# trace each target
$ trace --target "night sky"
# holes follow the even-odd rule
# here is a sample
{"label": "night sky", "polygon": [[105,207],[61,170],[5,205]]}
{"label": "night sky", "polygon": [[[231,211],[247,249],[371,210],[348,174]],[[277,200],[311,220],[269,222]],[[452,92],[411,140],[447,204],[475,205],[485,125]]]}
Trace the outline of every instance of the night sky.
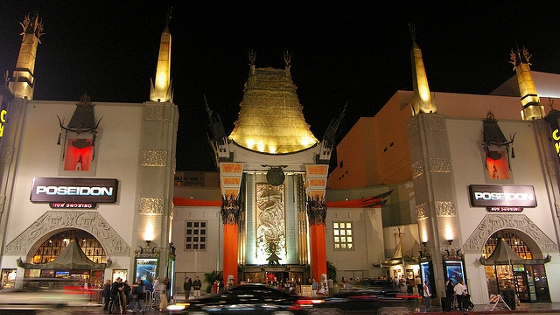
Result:
{"label": "night sky", "polygon": [[[412,90],[410,55],[411,39],[408,23],[416,25],[417,42],[422,50],[430,87],[433,92],[448,92],[486,94],[514,75],[509,59],[510,49],[526,46],[532,54],[532,70],[560,74],[560,1],[483,1],[435,1],[427,6],[424,1],[213,1],[108,1],[102,0],[82,1],[56,0],[48,1],[0,1],[0,71],[13,73],[21,40],[19,23],[28,12],[38,11],[46,29],[38,49],[35,73],[36,83],[34,99],[76,101],[87,91],[93,102],[143,102],[149,100],[150,78],[154,77],[160,38],[169,6],[173,7],[170,29],[172,36],[172,72],[174,99],[180,110],[177,155],[177,170],[215,170],[212,150],[207,141],[208,121],[204,105],[204,94],[211,108],[221,115],[227,134],[233,130],[248,73],[248,51],[256,51],[256,67],[284,67],[283,52],[287,50],[292,54],[292,75],[306,119],[316,137],[321,139],[330,120],[338,116],[347,102],[348,108],[337,138],[341,139],[360,116],[372,116],[398,89]],[[50,123],[58,124],[55,112]]]}

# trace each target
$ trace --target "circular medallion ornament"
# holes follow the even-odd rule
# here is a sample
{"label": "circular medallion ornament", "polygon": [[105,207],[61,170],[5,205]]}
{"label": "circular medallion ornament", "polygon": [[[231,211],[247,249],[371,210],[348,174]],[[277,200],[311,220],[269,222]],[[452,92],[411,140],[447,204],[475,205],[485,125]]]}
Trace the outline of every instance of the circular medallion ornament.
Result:
{"label": "circular medallion ornament", "polygon": [[278,167],[276,168],[270,168],[266,174],[266,178],[269,184],[276,186],[280,185],[284,182],[285,176],[282,170],[282,168]]}

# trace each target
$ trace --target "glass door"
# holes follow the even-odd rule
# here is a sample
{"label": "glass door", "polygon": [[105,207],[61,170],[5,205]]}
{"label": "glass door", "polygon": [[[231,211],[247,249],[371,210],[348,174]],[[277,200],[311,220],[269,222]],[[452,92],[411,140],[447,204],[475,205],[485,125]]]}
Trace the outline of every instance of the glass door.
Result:
{"label": "glass door", "polygon": [[514,282],[517,295],[521,303],[522,302],[530,302],[530,290],[527,284],[527,278],[522,266],[521,266],[520,270],[515,270],[518,269],[514,267]]}

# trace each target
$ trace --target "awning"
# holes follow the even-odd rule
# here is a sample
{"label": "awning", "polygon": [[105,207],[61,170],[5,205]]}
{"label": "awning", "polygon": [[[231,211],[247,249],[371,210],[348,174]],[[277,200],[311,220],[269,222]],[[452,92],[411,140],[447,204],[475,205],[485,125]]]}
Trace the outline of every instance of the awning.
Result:
{"label": "awning", "polygon": [[507,243],[504,238],[500,238],[492,254],[486,259],[481,256],[479,260],[482,265],[527,265],[542,264],[550,262],[551,258],[547,255],[546,259],[524,259],[519,256]]}
{"label": "awning", "polygon": [[89,259],[83,252],[79,246],[76,239],[71,239],[68,245],[60,254],[57,258],[50,262],[40,264],[24,263],[20,257],[17,261],[18,266],[27,269],[43,269],[66,270],[81,270],[104,269],[110,266],[111,262],[109,259],[107,263],[96,263]]}

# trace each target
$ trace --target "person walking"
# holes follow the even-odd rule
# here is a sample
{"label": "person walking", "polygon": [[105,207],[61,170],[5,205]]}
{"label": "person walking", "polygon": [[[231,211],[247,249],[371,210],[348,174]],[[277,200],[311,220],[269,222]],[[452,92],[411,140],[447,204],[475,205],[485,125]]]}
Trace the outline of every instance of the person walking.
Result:
{"label": "person walking", "polygon": [[192,284],[194,291],[193,290],[194,296],[195,300],[196,299],[200,298],[200,292],[202,284],[198,276],[196,276],[195,279]]}
{"label": "person walking", "polygon": [[458,306],[460,310],[465,310],[464,303],[464,295],[466,295],[466,287],[463,285],[462,280],[459,280],[457,284],[456,284],[454,288],[455,298],[456,296]]}
{"label": "person walking", "polygon": [[185,300],[188,300],[190,296],[190,292],[192,287],[192,281],[190,277],[186,277],[185,280],[183,287],[184,291]]}
{"label": "person walking", "polygon": [[428,280],[425,280],[424,283],[423,290],[423,294],[425,305],[425,312],[429,312],[430,307],[431,303],[431,296],[429,288],[429,284]]}

